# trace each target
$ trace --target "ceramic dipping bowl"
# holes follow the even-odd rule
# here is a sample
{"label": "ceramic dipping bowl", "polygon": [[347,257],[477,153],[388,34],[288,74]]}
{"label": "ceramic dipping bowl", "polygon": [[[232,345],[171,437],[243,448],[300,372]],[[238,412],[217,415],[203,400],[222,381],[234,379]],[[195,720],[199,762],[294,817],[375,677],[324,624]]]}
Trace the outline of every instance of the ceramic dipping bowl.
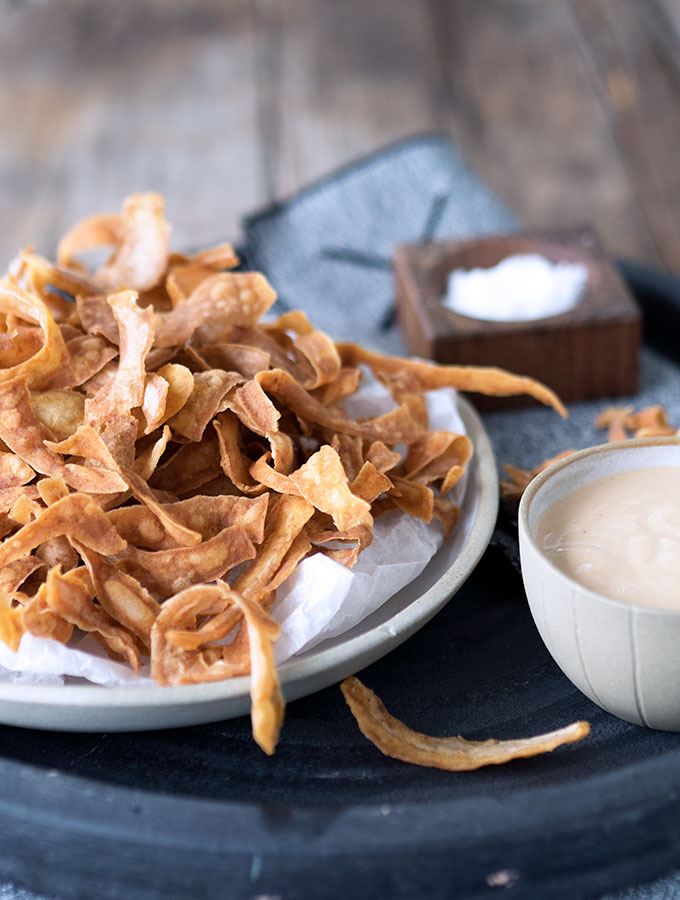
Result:
{"label": "ceramic dipping bowl", "polygon": [[533,480],[524,493],[519,510],[519,532],[522,573],[531,612],[543,640],[556,662],[571,681],[594,702],[609,712],[634,724],[670,731],[680,731],[680,587],[678,583],[679,609],[670,611],[639,606],[609,598],[584,587],[561,571],[547,559],[536,543],[539,520],[544,511],[567,493],[598,478],[629,470],[663,466],[680,466],[680,440],[676,437],[639,439],[589,448],[569,456],[550,467]]}

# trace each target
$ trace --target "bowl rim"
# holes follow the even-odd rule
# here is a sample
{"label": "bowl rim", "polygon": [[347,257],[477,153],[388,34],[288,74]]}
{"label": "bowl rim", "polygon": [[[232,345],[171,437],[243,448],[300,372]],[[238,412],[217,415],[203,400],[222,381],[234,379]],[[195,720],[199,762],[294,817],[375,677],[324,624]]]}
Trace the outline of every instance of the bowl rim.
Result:
{"label": "bowl rim", "polygon": [[574,452],[552,464],[532,479],[522,495],[518,513],[518,529],[520,534],[555,577],[576,589],[584,596],[591,600],[610,605],[621,610],[626,610],[647,615],[668,617],[676,619],[680,616],[680,609],[666,609],[636,604],[610,597],[585,586],[561,570],[545,554],[538,545],[529,524],[529,512],[530,506],[543,485],[559,472],[573,465],[579,465],[581,461],[595,455],[643,447],[680,446],[680,433],[679,435],[637,438],[591,446]]}

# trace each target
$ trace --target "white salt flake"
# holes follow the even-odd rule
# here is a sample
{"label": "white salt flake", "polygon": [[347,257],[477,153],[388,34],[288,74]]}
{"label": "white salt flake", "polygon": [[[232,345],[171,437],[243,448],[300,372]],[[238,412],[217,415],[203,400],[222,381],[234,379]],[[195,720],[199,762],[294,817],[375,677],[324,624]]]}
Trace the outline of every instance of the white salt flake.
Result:
{"label": "white salt flake", "polygon": [[487,321],[528,321],[562,314],[574,308],[580,300],[587,285],[588,269],[584,264],[566,262],[552,263],[538,254],[518,254],[506,258],[496,266],[488,269],[454,270],[449,275],[446,295],[442,301],[444,306],[459,314]]}

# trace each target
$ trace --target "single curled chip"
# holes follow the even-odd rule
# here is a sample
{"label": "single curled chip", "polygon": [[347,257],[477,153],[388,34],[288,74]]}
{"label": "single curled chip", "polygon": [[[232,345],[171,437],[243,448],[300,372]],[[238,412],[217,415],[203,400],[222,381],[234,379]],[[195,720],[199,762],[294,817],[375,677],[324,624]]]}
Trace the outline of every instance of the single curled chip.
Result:
{"label": "single curled chip", "polygon": [[529,738],[501,741],[492,739],[480,742],[469,741],[461,737],[433,737],[413,731],[389,714],[378,697],[356,678],[352,677],[342,682],[341,689],[362,733],[384,754],[407,763],[458,772],[474,770],[484,766],[502,764],[514,759],[529,757],[552,751],[561,745],[581,740],[589,734],[591,728],[587,722],[580,721],[555,731]]}

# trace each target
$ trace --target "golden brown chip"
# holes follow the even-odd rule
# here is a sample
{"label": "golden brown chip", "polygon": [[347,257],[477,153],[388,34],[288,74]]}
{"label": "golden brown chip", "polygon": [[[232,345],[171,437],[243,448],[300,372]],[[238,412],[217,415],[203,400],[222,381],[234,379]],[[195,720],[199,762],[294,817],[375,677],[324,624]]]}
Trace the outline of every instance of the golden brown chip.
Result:
{"label": "golden brown chip", "polygon": [[254,481],[250,474],[245,462],[240,444],[240,431],[239,422],[235,415],[228,411],[219,415],[213,424],[219,441],[219,465],[224,473],[238,489],[247,494],[258,494],[265,490],[265,484]]}
{"label": "golden brown chip", "polygon": [[269,354],[260,349],[241,344],[231,343],[219,343],[211,345],[203,345],[199,349],[192,347],[187,348],[192,357],[198,362],[203,369],[218,369],[237,372],[246,379],[252,379],[258,372],[268,369],[270,364],[270,358]]}
{"label": "golden brown chip", "polygon": [[31,408],[36,416],[58,441],[64,440],[74,433],[83,422],[85,398],[81,393],[69,390],[49,390],[45,391],[32,391],[30,398]]}
{"label": "golden brown chip", "polygon": [[[116,622],[102,607],[94,603],[94,589],[89,575],[84,567],[62,574],[57,566],[50,570],[47,577],[45,595],[45,601],[50,610],[63,620],[86,632],[93,632],[99,634],[109,649],[127,659],[135,673],[139,670],[140,654],[138,644],[130,633]],[[88,577],[83,578],[82,572]]]}
{"label": "golden brown chip", "polygon": [[193,442],[199,442],[207,425],[216,415],[227,392],[242,381],[242,377],[237,373],[214,370],[205,371],[193,375],[193,388],[192,392],[179,411],[167,421],[174,432]]}
{"label": "golden brown chip", "polygon": [[168,227],[165,221],[163,198],[156,194],[148,193],[132,195],[125,200],[121,216],[95,216],[81,222],[62,238],[59,247],[59,260],[70,262],[76,253],[103,245],[115,244],[115,251],[111,259],[94,274],[93,280],[101,290],[111,293],[126,288],[139,291],[153,288],[164,275],[168,259]]}
{"label": "golden brown chip", "polygon": [[357,525],[371,522],[370,511],[370,504],[350,491],[348,480],[337,452],[326,444],[308,459],[306,463],[289,477],[302,496],[318,509],[332,516],[338,530],[343,531]]}
{"label": "golden brown chip", "polygon": [[39,388],[55,374],[67,359],[68,352],[60,330],[46,304],[39,298],[4,280],[0,280],[0,313],[17,316],[25,321],[37,323],[42,331],[44,340],[40,349],[29,358],[8,367],[0,369],[0,383],[23,377],[30,388]]}
{"label": "golden brown chip", "polygon": [[181,300],[173,310],[156,314],[155,347],[177,346],[188,342],[196,332],[200,342],[210,343],[228,341],[232,327],[243,324],[247,326],[254,323],[266,312],[276,299],[276,293],[262,274],[246,272],[222,272],[205,279],[185,300]]}
{"label": "golden brown chip", "polygon": [[133,576],[149,591],[156,596],[166,598],[194,584],[207,582],[222,577],[237,565],[254,557],[256,550],[245,529],[240,526],[229,526],[209,540],[190,547],[156,551],[145,551],[131,546],[120,558],[119,566],[123,571]]}
{"label": "golden brown chip", "polygon": [[105,213],[91,216],[79,222],[63,235],[57,246],[57,260],[60,266],[67,267],[77,264],[75,257],[81,253],[104,246],[114,247],[123,241],[125,231],[121,215]]}
{"label": "golden brown chip", "polygon": [[249,668],[249,660],[246,654],[239,654],[238,661],[224,659],[226,647],[213,648],[217,652],[211,657],[199,649],[204,642],[201,638],[193,643],[194,647],[184,647],[181,642],[167,640],[170,634],[192,634],[200,621],[231,613],[230,621],[238,621],[241,613],[234,611],[230,591],[220,584],[196,584],[179,592],[163,603],[151,631],[151,673],[156,683],[164,685],[216,680],[246,674]]}
{"label": "golden brown chip", "polygon": [[[303,498],[291,496],[282,496],[271,505],[265,528],[265,540],[254,554],[255,558],[248,568],[234,581],[233,589],[248,599],[261,602],[272,593],[272,584],[279,585],[281,568],[287,571],[286,560],[303,528],[314,512],[313,507]],[[230,633],[238,623],[240,615],[233,607],[215,615],[192,635],[182,635],[183,649],[195,649],[208,642],[220,640]],[[295,552],[300,550],[299,543]]]}
{"label": "golden brown chip", "polygon": [[270,362],[270,367],[283,370],[289,374],[303,386],[314,383],[315,378],[314,371],[306,358],[298,351],[290,337],[274,325],[264,325],[250,327],[240,326],[234,326],[230,331],[230,340],[258,349],[268,355]]}
{"label": "golden brown chip", "polygon": [[389,491],[389,495],[396,505],[410,516],[421,519],[426,522],[430,522],[433,516],[434,504],[434,495],[432,490],[423,484],[393,475],[391,477],[393,486]]}
{"label": "golden brown chip", "polygon": [[101,335],[113,344],[118,344],[119,340],[118,326],[112,310],[106,300],[106,296],[84,296],[79,294],[76,298],[76,302],[79,318],[83,328],[90,335],[96,336]]}
{"label": "golden brown chip", "polygon": [[505,396],[517,394],[527,394],[542,403],[551,406],[565,418],[567,414],[565,407],[554,392],[536,380],[525,376],[519,376],[501,369],[490,367],[436,365],[412,359],[383,356],[351,343],[340,343],[337,347],[344,365],[355,366],[363,363],[367,365],[378,375],[384,374],[393,375],[406,371],[414,375],[424,390],[452,387],[459,390],[477,392],[493,396]]}
{"label": "golden brown chip", "polygon": [[25,462],[38,472],[45,475],[61,475],[73,488],[90,493],[112,493],[121,490],[119,477],[114,473],[65,462],[50,446],[52,435],[37,418],[31,406],[29,391],[23,379],[17,379],[0,385],[0,435],[8,446]]}
{"label": "golden brown chip", "polygon": [[411,764],[442,769],[449,771],[471,771],[487,765],[503,764],[513,759],[529,757],[551,751],[564,744],[579,741],[590,733],[589,723],[581,721],[549,733],[530,738],[503,741],[491,740],[480,742],[469,741],[461,737],[438,738],[415,732],[389,714],[378,697],[356,678],[352,677],[342,682],[341,686],[345,699],[363,734],[385,755]]}
{"label": "golden brown chip", "polygon": [[14,606],[10,595],[4,591],[0,593],[0,640],[8,646],[14,653],[18,650],[21,639],[26,630],[23,624],[21,615],[22,609],[20,606]]}
{"label": "golden brown chip", "polygon": [[42,332],[38,327],[16,325],[11,332],[0,333],[0,368],[5,369],[10,368],[29,359],[35,355],[42,346],[44,341]]}
{"label": "golden brown chip", "polygon": [[[265,495],[253,498],[230,495],[207,496],[198,495],[188,499],[164,505],[164,510],[168,512],[176,522],[196,530],[203,541],[210,540],[226,528],[237,524],[243,528],[250,539],[257,544],[262,543],[269,496]],[[178,545],[152,510],[143,506],[128,506],[107,512],[107,517],[122,537],[130,544],[136,547],[151,550],[171,549]]]}
{"label": "golden brown chip", "polygon": [[677,429],[668,422],[667,413],[663,407],[655,405],[641,409],[638,413],[633,413],[633,406],[621,407],[609,407],[602,411],[595,420],[596,427],[608,429],[607,441],[612,442],[625,440],[629,437],[628,432],[633,432],[634,437],[668,436],[677,434]]}
{"label": "golden brown chip", "polygon": [[68,488],[64,480],[59,476],[54,476],[41,479],[37,484],[38,493],[45,504],[49,506],[68,495]]}
{"label": "golden brown chip", "polygon": [[188,368],[179,364],[169,363],[159,368],[157,374],[163,378],[168,384],[168,390],[163,417],[161,423],[165,422],[180,411],[184,406],[194,390],[194,376]]}
{"label": "golden brown chip", "polygon": [[[58,444],[50,444],[51,448],[61,453],[69,453],[96,461],[109,470],[108,474],[116,476],[124,491],[127,487],[136,498],[154,512],[165,528],[181,546],[192,546],[200,541],[200,534],[175,521],[155,495],[154,491],[146,483],[134,470],[119,467],[99,434],[89,426],[82,426],[67,440]],[[94,473],[102,473],[105,469],[90,469]]]}
{"label": "golden brown chip", "polygon": [[167,397],[169,389],[168,382],[157,373],[146,374],[145,381],[144,396],[141,411],[146,424],[142,429],[142,434],[149,434],[157,429],[164,420]]}
{"label": "golden brown chip", "polygon": [[343,434],[334,434],[329,442],[331,447],[337,452],[339,456],[348,479],[352,481],[357,477],[364,463],[364,443],[361,438]]}
{"label": "golden brown chip", "polygon": [[221,474],[220,453],[217,437],[206,433],[199,444],[186,444],[180,447],[170,459],[157,467],[151,478],[151,484],[154,489],[170,490],[179,496],[184,495],[200,488]]}
{"label": "golden brown chip", "polygon": [[235,268],[240,262],[232,244],[228,243],[223,243],[212,247],[207,248],[196,253],[188,255],[174,252],[170,256],[169,262],[171,272],[175,267],[189,264],[205,266],[215,270],[219,270]]}
{"label": "golden brown chip", "polygon": [[108,303],[112,310],[118,325],[120,345],[120,358],[116,373],[112,381],[98,392],[93,399],[87,401],[86,411],[90,422],[115,416],[141,406],[144,400],[145,378],[145,360],[153,342],[154,328],[153,309],[142,309],[138,306],[136,293],[132,291],[123,291],[108,297]]}
{"label": "golden brown chip", "polygon": [[37,593],[32,597],[27,599],[21,608],[21,623],[24,629],[36,637],[55,640],[65,644],[71,637],[73,630],[73,626],[51,610],[47,604],[45,585],[41,585]]}
{"label": "golden brown chip", "polygon": [[510,464],[504,464],[503,468],[505,472],[509,477],[500,481],[500,493],[502,498],[509,499],[517,499],[521,497],[524,491],[530,482],[534,477],[554,463],[566,457],[576,451],[571,449],[562,452],[542,462],[537,466],[530,470],[522,470]]}
{"label": "golden brown chip", "polygon": [[0,596],[5,595],[11,595],[15,593],[29,576],[38,569],[44,566],[44,562],[39,558],[29,555],[17,559],[0,570]]}
{"label": "golden brown chip", "polygon": [[31,289],[33,293],[37,293],[46,303],[55,317],[61,320],[60,314],[70,318],[74,311],[73,304],[56,294],[55,289],[73,297],[95,295],[99,290],[82,269],[53,263],[29,250],[21,252],[20,256],[24,269],[24,286]]}
{"label": "golden brown chip", "polygon": [[28,465],[18,456],[12,453],[0,452],[0,490],[12,487],[24,485],[35,477],[35,473],[32,468]]}
{"label": "golden brown chip", "polygon": [[388,444],[409,443],[416,439],[420,431],[405,406],[401,406],[390,412],[377,417],[359,422],[349,419],[343,412],[336,408],[327,408],[297,383],[292,376],[279,368],[257,374],[256,380],[266,393],[270,393],[297,415],[332,431],[352,435],[371,441],[382,441]]}
{"label": "golden brown chip", "polygon": [[174,307],[188,298],[205,279],[213,275],[217,271],[233,268],[238,265],[238,260],[231,245],[226,244],[209,251],[204,251],[192,257],[181,257],[175,253],[171,256],[169,269],[165,284],[166,290]]}
{"label": "golden brown chip", "polygon": [[29,497],[25,494],[21,494],[18,498],[9,512],[9,517],[17,523],[21,525],[26,525],[41,514],[42,508],[39,503]]}
{"label": "golden brown chip", "polygon": [[389,471],[396,467],[401,460],[401,456],[393,450],[391,450],[382,442],[377,441],[370,445],[366,454],[366,460],[372,463],[380,473],[384,473]]}
{"label": "golden brown chip", "polygon": [[46,509],[37,520],[31,522],[23,527],[15,534],[5,539],[0,545],[0,568],[23,556],[27,555],[39,545],[52,538],[61,535],[76,539],[80,543],[104,555],[114,555],[123,551],[126,547],[126,543],[116,532],[104,513],[94,500],[82,493],[69,495]]}
{"label": "golden brown chip", "polygon": [[270,618],[259,604],[237,592],[232,590],[233,599],[245,621],[250,652],[251,696],[251,717],[253,738],[265,753],[272,755],[276,747],[285,707],[274,665],[273,644],[279,633],[281,627]]}
{"label": "golden brown chip", "polygon": [[291,330],[297,333],[292,343],[308,361],[314,372],[314,377],[304,385],[307,389],[312,390],[333,383],[338,376],[341,366],[340,358],[334,343],[326,334],[313,328],[303,311],[292,311],[280,316],[276,324],[283,331]]}
{"label": "golden brown chip", "polygon": [[393,486],[393,482],[376,468],[373,463],[366,461],[357,475],[350,484],[350,488],[353,494],[362,499],[370,504],[375,500],[383,493],[390,490]]}
{"label": "golden brown chip", "polygon": [[428,414],[424,394],[419,382],[414,373],[404,370],[403,371],[383,372],[379,374],[380,380],[387,386],[394,401],[399,405],[403,404],[408,410],[411,416],[419,425],[421,429],[426,430],[428,423]]}
{"label": "golden brown chip", "polygon": [[280,413],[256,380],[250,380],[237,389],[225,399],[225,405],[232,410],[246,428],[255,433],[267,438],[270,444],[274,467],[277,471],[286,473],[291,470],[294,459],[294,450],[291,438],[279,430]]}
{"label": "golden brown chip", "polygon": [[141,451],[134,461],[133,470],[138,475],[146,482],[148,482],[155,470],[166,448],[171,436],[170,428],[166,424],[158,437],[148,446]]}
{"label": "golden brown chip", "polygon": [[112,381],[115,376],[117,369],[117,363],[112,361],[108,363],[97,373],[80,386],[81,391],[90,396],[97,393],[99,390]]}
{"label": "golden brown chip", "polygon": [[105,367],[104,366],[118,355],[118,348],[109,343],[106,339],[98,335],[88,334],[76,336],[66,341],[66,346],[68,357],[66,361],[47,381],[43,387],[47,389],[70,388],[77,387],[88,381]]}
{"label": "golden brown chip", "polygon": [[144,647],[150,647],[151,629],[160,609],[157,602],[138,580],[125,572],[117,565],[109,563],[98,554],[81,547],[80,551],[87,566],[100,605],[111,618],[137,637]]}
{"label": "golden brown chip", "polygon": [[222,580],[213,585],[200,585],[191,587],[175,595],[164,603],[152,629],[152,675],[159,684],[179,684],[194,681],[216,680],[242,673],[243,665],[221,657],[230,655],[231,647],[214,648],[217,654],[211,662],[198,649],[186,650],[167,640],[168,633],[179,629],[182,633],[196,627],[197,621],[208,616],[217,617],[231,611],[245,621],[249,652],[249,669],[251,676],[251,715],[254,739],[268,755],[274,752],[283,716],[284,706],[274,665],[272,644],[279,632],[279,626],[271,620],[259,604],[231,589]]}

